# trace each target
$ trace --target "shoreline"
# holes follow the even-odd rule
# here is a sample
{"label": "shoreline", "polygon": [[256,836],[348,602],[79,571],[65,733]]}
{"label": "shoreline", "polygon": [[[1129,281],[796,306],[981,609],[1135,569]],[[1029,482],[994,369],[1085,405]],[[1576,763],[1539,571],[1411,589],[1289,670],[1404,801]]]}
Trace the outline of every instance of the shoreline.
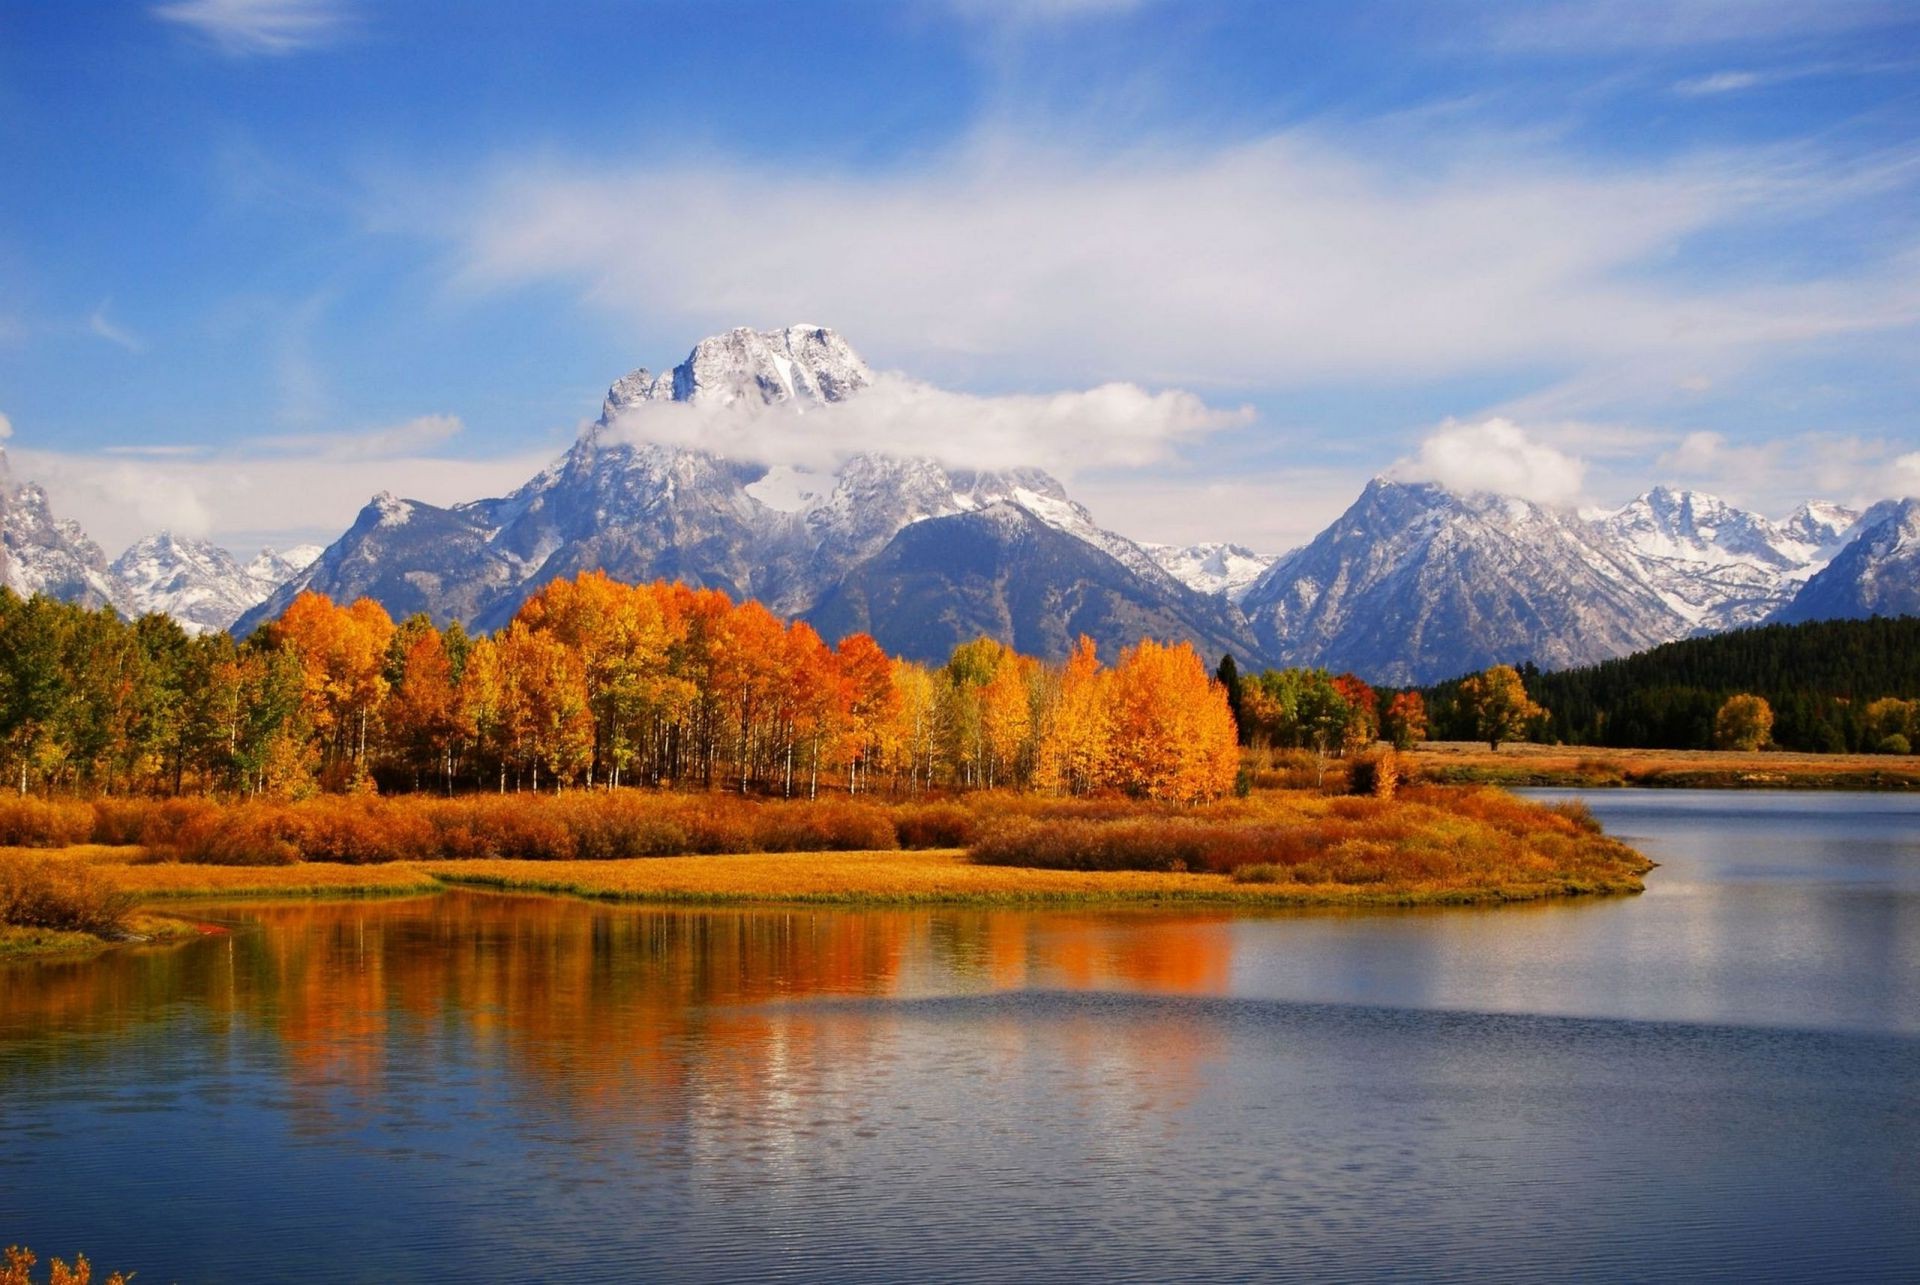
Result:
{"label": "shoreline", "polygon": [[633,905],[761,909],[794,908],[1085,908],[1089,907],[1372,910],[1489,906],[1639,894],[1654,863],[1636,854],[1615,877],[1544,878],[1531,882],[1280,884],[1237,881],[1224,873],[1052,870],[972,864],[959,849],[629,858],[589,861],[491,860],[346,864],[314,862],[280,866],[226,866],[147,861],[135,850],[83,847],[34,851],[37,856],[83,861],[120,891],[139,898],[134,935],[119,941],[44,929],[0,928],[0,960],[71,957],[125,946],[185,941],[206,930],[168,908],[197,902],[350,900],[437,895],[457,891],[543,896]]}

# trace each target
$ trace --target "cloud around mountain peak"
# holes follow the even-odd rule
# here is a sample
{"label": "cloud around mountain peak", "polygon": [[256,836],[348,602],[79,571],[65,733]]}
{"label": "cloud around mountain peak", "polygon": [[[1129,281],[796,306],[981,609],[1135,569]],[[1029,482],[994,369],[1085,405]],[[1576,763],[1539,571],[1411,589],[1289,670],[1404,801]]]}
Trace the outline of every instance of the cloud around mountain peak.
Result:
{"label": "cloud around mountain peak", "polygon": [[1586,462],[1533,438],[1523,427],[1503,417],[1474,422],[1446,421],[1423,441],[1415,455],[1397,463],[1390,475],[1397,481],[1430,481],[1458,494],[1489,493],[1514,496],[1554,508],[1571,508],[1582,500]]}
{"label": "cloud around mountain peak", "polygon": [[811,406],[795,402],[651,400],[628,404],[606,427],[593,426],[604,442],[679,446],[761,464],[829,468],[854,455],[872,452],[937,459],[950,467],[977,469],[1036,467],[1068,473],[1091,464],[1139,467],[1166,459],[1177,444],[1251,421],[1249,408],[1217,409],[1188,391],[1150,391],[1132,383],[1113,382],[1089,389],[1041,394],[979,395],[951,391],[898,374],[880,373],[854,397]]}

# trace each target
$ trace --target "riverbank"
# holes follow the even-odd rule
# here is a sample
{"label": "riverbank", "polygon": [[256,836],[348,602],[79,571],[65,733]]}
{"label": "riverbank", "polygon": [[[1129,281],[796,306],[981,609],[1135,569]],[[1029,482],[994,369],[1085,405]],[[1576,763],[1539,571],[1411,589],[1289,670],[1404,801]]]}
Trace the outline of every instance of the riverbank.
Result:
{"label": "riverbank", "polygon": [[164,913],[136,912],[128,918],[124,932],[111,937],[101,936],[92,932],[0,924],[0,960],[16,957],[80,954],[122,946],[176,941],[200,935],[198,929],[188,921]]}
{"label": "riverbank", "polygon": [[[640,902],[715,904],[952,905],[1213,904],[1268,907],[1374,907],[1484,904],[1639,892],[1650,861],[1605,834],[1583,808],[1528,803],[1499,790],[1417,787],[1391,799],[1273,790],[1192,810],[1117,800],[1063,800],[981,795],[944,803],[791,804],[685,795],[590,795],[486,801],[495,852],[447,856],[467,848],[464,805],[417,800],[327,801],[276,808],[195,803],[194,824],[267,835],[235,849],[256,861],[197,860],[190,845],[81,843],[0,849],[0,881],[41,936],[19,936],[11,953],[76,948],[85,943],[44,930],[92,930],[103,942],[129,935],[116,915],[187,898],[396,896],[463,887]],[[688,850],[687,841],[724,833],[709,822],[715,812],[745,836],[811,845],[804,850]],[[972,842],[903,846],[910,835],[974,833]],[[540,841],[511,843],[510,823]],[[704,824],[667,830],[661,817]],[[411,845],[381,843],[386,835],[411,837]],[[556,817],[566,823],[535,830],[534,822]],[[357,860],[327,859],[335,850],[355,853]],[[884,843],[845,841],[872,832]],[[672,841],[679,851],[647,852]]]}
{"label": "riverbank", "polygon": [[1920,756],[1632,749],[1506,744],[1493,753],[1483,742],[1431,742],[1416,746],[1410,757],[1421,778],[1444,784],[1482,784],[1512,787],[1730,789],[1783,789],[1920,792]]}
{"label": "riverbank", "polygon": [[[1160,871],[1075,871],[975,865],[959,850],[763,854],[571,861],[489,860],[352,865],[314,862],[272,867],[231,867],[151,861],[138,849],[85,847],[32,853],[33,858],[84,862],[108,885],[152,908],[190,899],[299,898],[421,895],[458,887],[661,904],[902,906],[906,905],[1057,906],[1111,904],[1186,906],[1200,904],[1277,908],[1475,905],[1638,893],[1651,863],[1619,844],[1612,863],[1565,872],[1537,871],[1494,880],[1434,879],[1389,882],[1288,884],[1245,882],[1224,874]],[[86,935],[11,928],[0,940],[0,955],[97,949],[114,943]],[[170,923],[170,936],[192,935],[192,926],[162,914],[143,913],[136,933],[143,937]],[[0,848],[0,863],[21,858],[24,850]]]}

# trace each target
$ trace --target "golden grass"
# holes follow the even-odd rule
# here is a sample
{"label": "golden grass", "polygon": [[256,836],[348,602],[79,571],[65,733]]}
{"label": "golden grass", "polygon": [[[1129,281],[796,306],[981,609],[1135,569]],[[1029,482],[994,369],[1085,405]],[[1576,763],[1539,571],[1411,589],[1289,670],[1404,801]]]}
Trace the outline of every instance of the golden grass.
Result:
{"label": "golden grass", "polygon": [[682,857],[637,861],[552,862],[499,860],[438,864],[430,870],[447,883],[514,891],[549,892],[604,899],[663,902],[903,904],[956,903],[1206,902],[1261,906],[1466,904],[1642,890],[1638,871],[1622,870],[1612,876],[1483,883],[1456,879],[1358,885],[1333,883],[1279,885],[1237,882],[1221,874],[1148,871],[1075,871],[971,864],[960,850]]}
{"label": "golden grass", "polygon": [[1662,750],[1508,744],[1491,753],[1484,743],[1437,742],[1418,745],[1412,752],[1413,770],[1429,780],[1451,783],[1477,782],[1512,786],[1718,788],[1769,788],[1840,789],[1905,791],[1920,789],[1920,759],[1883,754],[1820,754],[1780,751]]}
{"label": "golden grass", "polygon": [[[1150,809],[1122,800],[1052,801],[1020,796],[980,796],[969,803],[987,830],[1079,838],[1125,832],[1158,869],[1037,868],[1043,859],[977,863],[959,849],[782,852],[591,859],[410,859],[362,864],[308,861],[258,866],[177,862],[143,848],[79,845],[55,849],[0,849],[0,863],[48,858],[81,863],[112,888],[147,901],[193,897],[297,897],[428,893],[450,885],[650,902],[891,904],[1208,903],[1250,906],[1379,906],[1495,902],[1639,891],[1648,862],[1581,819],[1488,790],[1454,791],[1427,788],[1396,802],[1295,793],[1229,801],[1202,810]],[[928,817],[925,830],[964,829],[957,817]]]}
{"label": "golden grass", "polygon": [[89,932],[60,930],[0,924],[0,958],[81,953],[96,951],[123,944],[173,941],[198,936],[200,931],[190,922],[165,914],[136,912],[128,917],[125,926],[127,936],[116,939],[108,939]]}
{"label": "golden grass", "polygon": [[53,850],[0,847],[0,865],[21,860],[50,859],[84,863],[117,891],[133,894],[144,901],[186,897],[318,896],[339,895],[395,895],[437,891],[442,885],[418,861],[365,865],[315,862],[278,866],[235,866],[156,861],[143,849],[94,845],[79,845]]}

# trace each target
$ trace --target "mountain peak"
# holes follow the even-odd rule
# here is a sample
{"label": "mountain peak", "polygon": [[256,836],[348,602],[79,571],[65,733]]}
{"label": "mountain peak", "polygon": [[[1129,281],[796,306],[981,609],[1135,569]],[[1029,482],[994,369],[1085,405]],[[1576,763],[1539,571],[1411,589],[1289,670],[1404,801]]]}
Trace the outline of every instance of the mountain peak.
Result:
{"label": "mountain peak", "polygon": [[698,341],[685,360],[658,377],[642,366],[613,384],[603,405],[602,423],[609,423],[642,403],[665,401],[720,405],[737,403],[792,404],[799,408],[840,401],[873,384],[873,370],[835,330],[814,324],[797,324],[764,332],[742,326]]}

